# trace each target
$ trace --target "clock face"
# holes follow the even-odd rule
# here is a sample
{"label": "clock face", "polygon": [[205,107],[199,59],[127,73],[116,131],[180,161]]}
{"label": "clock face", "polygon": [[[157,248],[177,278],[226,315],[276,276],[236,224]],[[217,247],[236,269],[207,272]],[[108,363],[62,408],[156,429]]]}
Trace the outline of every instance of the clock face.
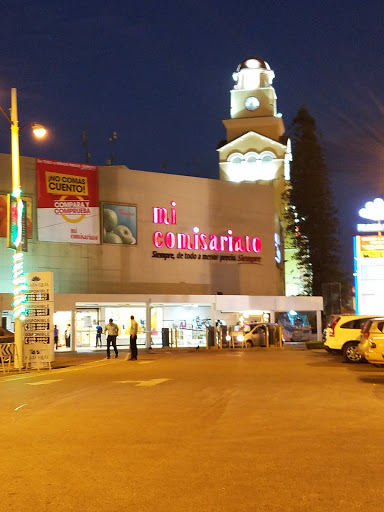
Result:
{"label": "clock face", "polygon": [[259,99],[253,96],[251,96],[246,99],[244,104],[246,109],[250,111],[254,111],[255,110],[259,107],[260,103]]}

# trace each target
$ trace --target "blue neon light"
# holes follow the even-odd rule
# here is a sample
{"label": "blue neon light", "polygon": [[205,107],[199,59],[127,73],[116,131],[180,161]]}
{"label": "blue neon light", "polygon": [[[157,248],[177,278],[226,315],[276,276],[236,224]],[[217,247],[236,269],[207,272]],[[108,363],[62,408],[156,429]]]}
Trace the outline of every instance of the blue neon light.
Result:
{"label": "blue neon light", "polygon": [[354,268],[354,275],[355,295],[355,304],[356,314],[359,315],[359,292],[358,281],[358,277],[357,272],[358,274],[357,255],[357,236],[353,237],[353,248]]}

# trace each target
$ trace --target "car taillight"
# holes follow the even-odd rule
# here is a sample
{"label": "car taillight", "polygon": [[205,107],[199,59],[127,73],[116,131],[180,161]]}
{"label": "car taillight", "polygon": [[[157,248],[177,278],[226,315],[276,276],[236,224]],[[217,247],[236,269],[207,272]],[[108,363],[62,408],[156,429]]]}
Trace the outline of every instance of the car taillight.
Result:
{"label": "car taillight", "polygon": [[369,338],[370,334],[370,333],[371,332],[368,331],[364,332],[364,338],[367,339]]}
{"label": "car taillight", "polygon": [[335,320],[332,324],[330,328],[331,328],[330,338],[331,337],[335,337],[335,328],[337,324],[339,319],[338,319],[336,320]]}

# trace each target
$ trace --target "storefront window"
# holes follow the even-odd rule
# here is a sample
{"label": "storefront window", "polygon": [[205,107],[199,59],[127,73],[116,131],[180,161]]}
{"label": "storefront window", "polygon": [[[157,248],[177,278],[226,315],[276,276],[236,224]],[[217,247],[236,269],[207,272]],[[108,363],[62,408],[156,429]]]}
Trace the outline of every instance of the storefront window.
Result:
{"label": "storefront window", "polygon": [[146,322],[145,324],[146,312],[145,307],[105,307],[105,322],[107,323],[111,317],[113,320],[119,327],[118,345],[125,345],[129,346],[131,315],[135,317],[139,327],[137,339],[137,345],[142,346],[146,344]]}
{"label": "storefront window", "polygon": [[65,350],[69,350],[71,347],[71,339],[66,338],[65,334],[67,330],[68,333],[68,325],[72,326],[71,325],[72,319],[72,311],[56,311],[53,316],[53,323],[57,326],[58,332],[58,339],[57,350],[61,351]]}

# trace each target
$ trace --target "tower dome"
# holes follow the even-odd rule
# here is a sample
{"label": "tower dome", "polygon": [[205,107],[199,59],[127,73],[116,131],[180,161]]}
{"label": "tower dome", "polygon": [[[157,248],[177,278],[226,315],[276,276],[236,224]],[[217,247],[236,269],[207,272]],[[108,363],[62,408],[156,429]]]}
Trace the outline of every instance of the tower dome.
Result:
{"label": "tower dome", "polygon": [[271,87],[274,76],[275,76],[268,63],[262,59],[255,57],[250,57],[241,62],[238,66],[235,73],[233,73],[233,78],[236,83],[233,89],[242,90],[251,90],[259,88]]}
{"label": "tower dome", "polygon": [[262,69],[269,70],[271,69],[268,63],[262,59],[261,59],[257,57],[250,57],[241,62],[238,66],[236,71],[238,72],[242,69]]}

